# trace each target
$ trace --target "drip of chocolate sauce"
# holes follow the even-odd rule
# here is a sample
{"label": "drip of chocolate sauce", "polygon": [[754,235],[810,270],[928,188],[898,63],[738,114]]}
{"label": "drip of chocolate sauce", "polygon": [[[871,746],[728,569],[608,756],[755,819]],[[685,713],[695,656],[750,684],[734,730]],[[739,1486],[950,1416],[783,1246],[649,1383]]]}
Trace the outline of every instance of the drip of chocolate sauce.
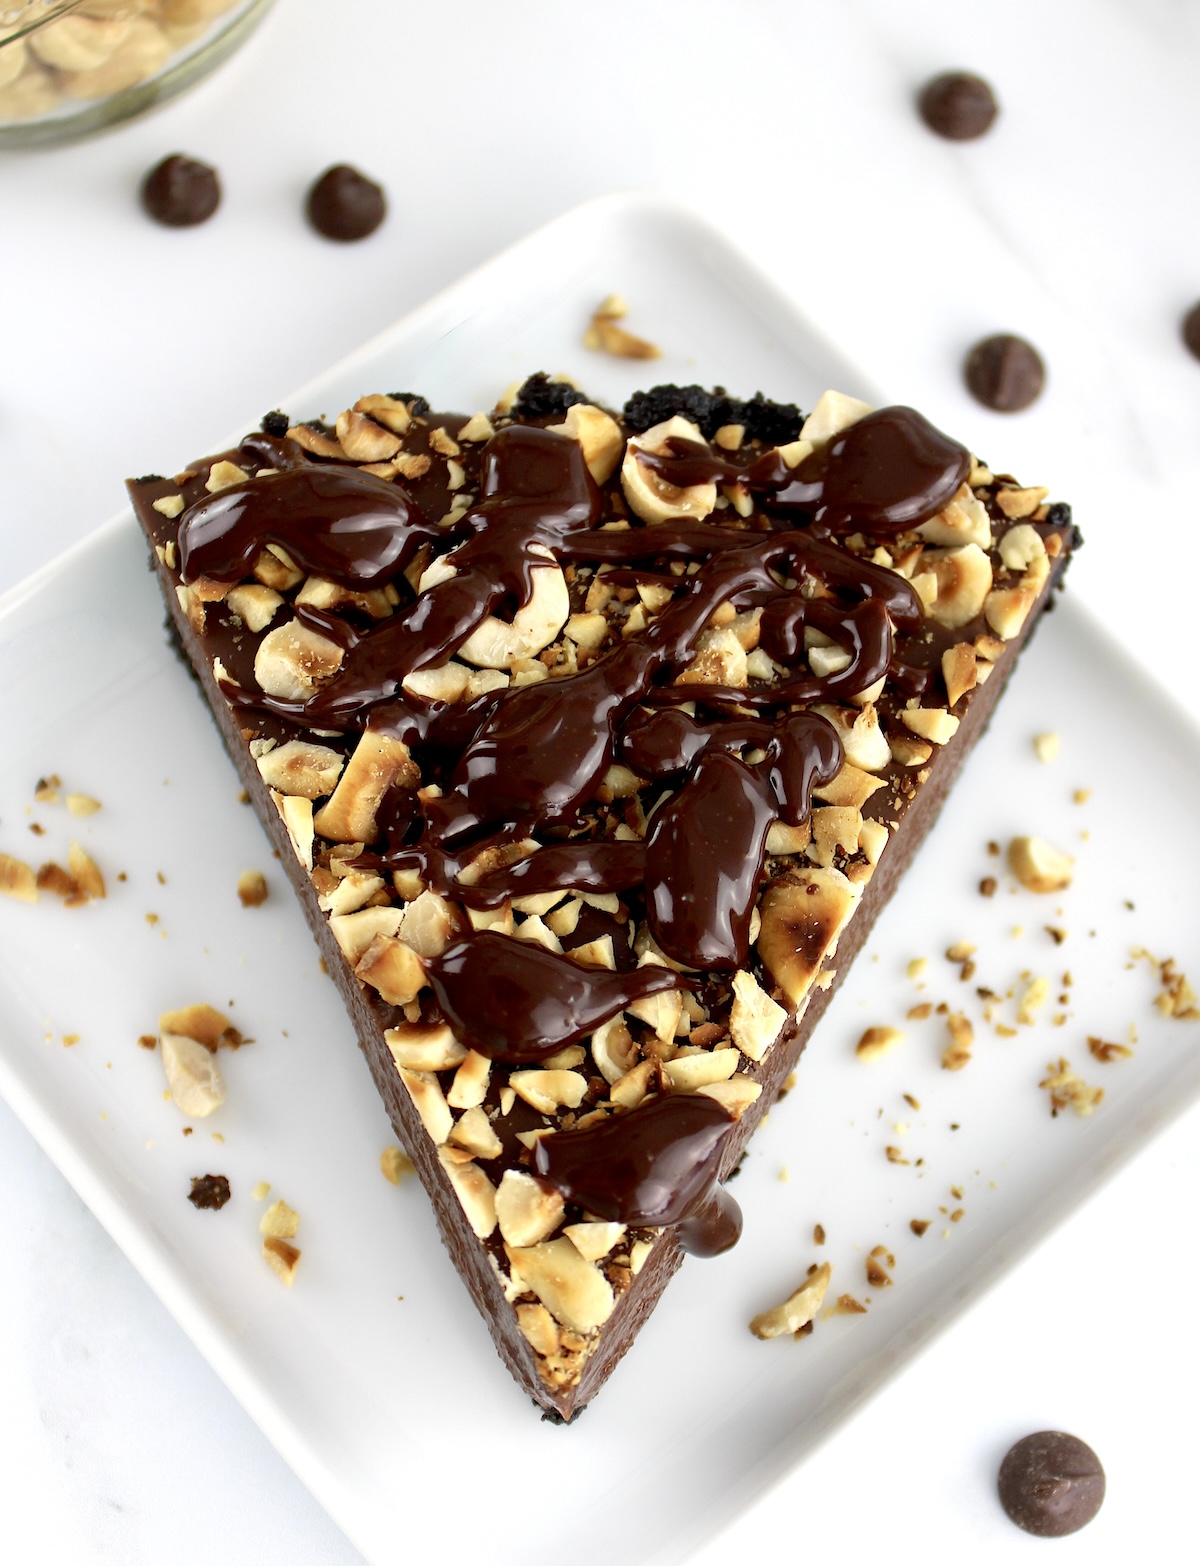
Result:
{"label": "drip of chocolate sauce", "polygon": [[581,841],[546,846],[511,866],[488,873],[472,886],[458,882],[453,890],[456,898],[471,907],[482,909],[495,908],[510,898],[551,891],[583,891],[593,893],[619,893],[641,885],[645,877],[645,848],[642,842],[597,842]]}
{"label": "drip of chocolate sauce", "polygon": [[625,973],[583,966],[529,941],[519,941],[493,931],[482,931],[454,944],[427,963],[427,975],[442,1013],[460,1041],[491,1059],[516,1063],[537,1061],[586,1036],[639,999],[687,985],[687,981],[669,969],[651,965]]}
{"label": "drip of chocolate sauce", "polygon": [[647,1227],[680,1225],[680,1245],[702,1255],[713,1255],[735,1243],[741,1229],[740,1214],[731,1197],[717,1189],[717,1177],[725,1142],[736,1121],[714,1099],[696,1093],[654,1097],[633,1110],[580,1130],[561,1131],[539,1140],[534,1149],[534,1172],[565,1197],[603,1220]]}

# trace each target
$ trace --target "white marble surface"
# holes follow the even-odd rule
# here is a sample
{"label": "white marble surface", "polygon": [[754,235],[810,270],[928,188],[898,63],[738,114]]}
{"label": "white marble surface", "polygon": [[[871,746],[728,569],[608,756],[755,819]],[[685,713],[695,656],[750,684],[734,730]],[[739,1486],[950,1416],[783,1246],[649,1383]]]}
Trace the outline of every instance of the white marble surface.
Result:
{"label": "white marble surface", "polygon": [[[622,0],[410,7],[393,0],[282,0],[261,32],[222,74],[156,116],[76,148],[0,160],[0,591],[118,509],[122,475],[182,461],[508,241],[589,195],[638,185],[674,193],[721,224],[896,398],[915,402],[994,459],[1074,500],[1088,540],[1072,584],[1198,716],[1188,622],[1200,558],[1193,464],[1200,404],[1200,368],[1177,345],[1177,319],[1200,293],[1200,214],[1190,187],[1200,151],[1200,11],[1187,0],[976,0],[871,0],[632,4]],[[1200,1164],[1194,1109],[700,1560],[707,1566],[787,1552],[865,1559],[1015,1561],[1038,1549],[1104,1562],[1148,1550],[1176,1559],[1191,1513],[1187,1444],[1200,1369],[1191,1304],[1200,1275],[1189,1235]],[[347,1563],[360,1559],[258,1433],[12,1116],[0,1106],[0,1555],[29,1566]],[[1109,1467],[1110,1498],[1093,1528],[1052,1548],[1015,1533],[991,1500],[991,1473],[1008,1440],[1044,1424],[1071,1427],[1095,1444]],[[1046,351],[1052,380],[1039,408],[1009,420],[976,409],[959,388],[957,365],[968,342],[998,328],[1024,331]],[[344,158],[388,185],[390,223],[361,247],[333,247],[305,231],[298,204],[312,174]],[[141,171],[174,149],[209,158],[226,177],[220,217],[196,232],[160,232],[141,217],[132,196]],[[914,85],[956,64],[979,69],[996,83],[1005,115],[985,142],[955,147],[928,136],[909,109]],[[1151,789],[1131,814],[1130,853],[1171,853],[1169,831],[1150,835]],[[1200,968],[1200,929],[1179,931],[1177,956]]]}

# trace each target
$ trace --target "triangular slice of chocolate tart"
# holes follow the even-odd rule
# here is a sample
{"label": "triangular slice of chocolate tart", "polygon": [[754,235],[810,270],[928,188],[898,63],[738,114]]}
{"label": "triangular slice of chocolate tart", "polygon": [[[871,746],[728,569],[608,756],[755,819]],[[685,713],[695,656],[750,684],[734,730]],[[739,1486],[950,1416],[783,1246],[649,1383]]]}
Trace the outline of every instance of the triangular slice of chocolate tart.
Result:
{"label": "triangular slice of chocolate tart", "polygon": [[617,417],[541,374],[492,414],[441,415],[410,394],[366,394],[330,426],[271,415],[236,448],[177,476],[130,484],[176,630],[264,824],[283,856],[392,1120],[433,1201],[446,1243],[515,1378],[551,1416],[571,1417],[606,1379],[687,1251],[714,1255],[736,1242],[742,1218],[722,1187],[934,817],[1076,542],[1068,508],[992,474],[916,412],[825,393],[813,411],[668,385],[635,395]]}

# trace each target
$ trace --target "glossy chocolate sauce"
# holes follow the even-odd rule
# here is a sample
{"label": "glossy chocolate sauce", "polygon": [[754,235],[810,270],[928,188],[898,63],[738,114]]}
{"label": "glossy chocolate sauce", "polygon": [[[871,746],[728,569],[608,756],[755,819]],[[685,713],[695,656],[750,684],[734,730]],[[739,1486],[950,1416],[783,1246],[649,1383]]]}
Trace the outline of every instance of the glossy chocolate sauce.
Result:
{"label": "glossy chocolate sauce", "polygon": [[581,1130],[562,1131],[539,1140],[534,1151],[534,1172],[568,1199],[603,1220],[647,1227],[680,1226],[679,1240],[683,1248],[702,1255],[714,1255],[735,1243],[741,1228],[740,1212],[732,1198],[717,1187],[717,1176],[726,1138],[736,1122],[720,1104],[703,1094],[657,1096],[630,1111]]}
{"label": "glossy chocolate sauce", "polygon": [[[392,582],[404,599],[389,618],[366,629],[330,612],[297,605],[297,616],[343,649],[341,666],[307,703],[284,702],[225,682],[223,691],[236,706],[269,711],[316,730],[374,729],[403,739],[441,789],[386,796],[370,863],[419,872],[426,884],[473,908],[495,908],[508,898],[542,891],[629,892],[643,886],[649,932],[671,961],[706,973],[743,968],[771,823],[807,820],[814,788],[837,776],[844,754],[835,729],[805,705],[851,699],[889,672],[918,691],[925,675],[894,660],[894,629],[918,629],[923,606],[908,581],[841,548],[835,537],[858,529],[888,535],[916,525],[945,507],[967,476],[969,456],[911,409],[889,407],[867,416],[791,469],[776,450],[735,463],[697,442],[672,440],[663,455],[639,454],[670,485],[716,482],[758,493],[759,509],[749,526],[678,520],[652,526],[602,526],[603,504],[576,440],[531,425],[502,428],[483,449],[478,500],[455,521],[430,522],[402,486],[354,470],[289,458],[286,441],[251,436],[241,450],[277,470],[198,502],[179,530],[184,579],[246,577],[265,543],[280,545],[300,566],[357,591]],[[711,1255],[736,1241],[741,1215],[715,1183],[722,1144],[734,1120],[712,1098],[668,1094],[585,1131],[561,1131],[536,1145],[537,1172],[587,1210],[628,1224],[681,1225],[681,1244]],[[438,1009],[463,1043],[500,1062],[536,1062],[591,1033],[634,1001],[690,982],[657,964],[621,972],[587,967],[534,944],[485,930],[464,936],[426,966]],[[428,701],[403,689],[407,674],[443,664],[487,617],[529,603],[539,566],[610,567],[614,585],[663,580],[676,594],[643,630],[574,674],[492,692],[465,705]],[[760,612],[759,646],[780,665],[800,659],[808,626],[849,653],[849,667],[820,679],[806,674],[750,689],[678,683],[719,608]],[[555,841],[469,885],[459,878],[481,849],[577,831],[609,768],[619,762],[661,790],[644,842]],[[401,574],[427,542],[455,570],[414,596]],[[682,561],[691,575],[666,574]]]}

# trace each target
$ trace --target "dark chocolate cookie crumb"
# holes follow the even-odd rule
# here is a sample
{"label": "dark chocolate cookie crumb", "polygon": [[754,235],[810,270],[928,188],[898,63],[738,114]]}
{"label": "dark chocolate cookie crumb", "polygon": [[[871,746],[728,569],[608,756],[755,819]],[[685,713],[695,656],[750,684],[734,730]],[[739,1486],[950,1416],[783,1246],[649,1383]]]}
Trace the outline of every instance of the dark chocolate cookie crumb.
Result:
{"label": "dark chocolate cookie crumb", "polygon": [[535,1408],[541,1409],[541,1421],[556,1426],[568,1426],[572,1424],[584,1413],[586,1405],[574,1409],[570,1416],[565,1417],[555,1408],[543,1408],[535,1399],[531,1399]]}
{"label": "dark chocolate cookie crumb", "polygon": [[1003,1459],[998,1476],[999,1499],[1010,1519],[1025,1531],[1038,1537],[1061,1537],[1076,1532],[1095,1517],[1104,1500],[1106,1483],[1104,1471],[1094,1451],[1081,1440],[1062,1431],[1042,1431],[1025,1437],[1015,1443]]}
{"label": "dark chocolate cookie crumb", "polygon": [[[705,429],[711,421],[714,402],[714,396],[698,385],[679,386],[668,382],[634,394],[624,406],[623,417],[627,426],[636,432],[641,432],[678,414],[690,420]],[[722,419],[722,422],[740,422],[740,420]],[[728,405],[730,399],[721,399]]]}
{"label": "dark chocolate cookie crumb", "polygon": [[757,439],[767,446],[788,444],[798,438],[803,419],[800,409],[795,404],[780,404],[767,399],[759,391],[749,402],[742,405],[742,418],[737,421],[746,424],[746,439]]}
{"label": "dark chocolate cookie crumb", "polygon": [[1023,411],[1039,397],[1044,387],[1046,375],[1044,364],[1037,350],[1028,341],[1012,334],[998,334],[979,341],[970,351],[964,364],[964,378],[969,391],[984,406],[1000,412]]}
{"label": "dark chocolate cookie crumb", "polygon": [[263,433],[276,437],[285,437],[290,426],[290,421],[287,415],[279,410],[273,410],[263,416],[260,426]]}
{"label": "dark chocolate cookie crumb", "polygon": [[351,242],[367,237],[379,227],[386,215],[386,200],[383,189],[351,166],[342,164],[329,168],[311,187],[307,200],[307,213],[312,226],[325,237],[342,242]]}
{"label": "dark chocolate cookie crumb", "polygon": [[174,227],[194,226],[205,221],[217,210],[221,197],[220,183],[215,168],[181,154],[174,154],[164,159],[145,176],[141,189],[141,203],[147,214],[161,224]]}
{"label": "dark chocolate cookie crumb", "polygon": [[991,86],[979,76],[965,72],[947,72],[933,79],[923,88],[918,100],[918,108],[922,119],[930,129],[943,138],[955,140],[975,139],[986,133],[996,119],[999,107]]}
{"label": "dark chocolate cookie crumb", "polygon": [[197,1209],[210,1209],[219,1210],[230,1200],[231,1194],[230,1182],[226,1176],[207,1174],[200,1177],[192,1177],[191,1188],[188,1199]]}
{"label": "dark chocolate cookie crumb", "polygon": [[152,473],[135,478],[131,482],[136,485],[142,485],[150,483],[165,481],[163,475]]}
{"label": "dark chocolate cookie crumb", "polygon": [[519,390],[511,412],[518,417],[534,418],[565,413],[571,406],[588,402],[586,395],[567,382],[553,381],[543,372],[536,372],[528,377]]}
{"label": "dark chocolate cookie crumb", "polygon": [[430,404],[426,398],[410,392],[392,392],[387,394],[395,401],[400,401],[408,405],[410,414],[415,417],[420,417],[430,411]]}
{"label": "dark chocolate cookie crumb", "polygon": [[1186,346],[1193,356],[1200,360],[1200,303],[1197,303],[1184,318],[1181,327],[1181,335]]}
{"label": "dark chocolate cookie crumb", "polygon": [[759,391],[748,401],[730,397],[721,386],[711,392],[697,385],[682,386],[663,384],[635,393],[624,406],[623,417],[629,428],[641,432],[678,414],[698,425],[706,439],[711,440],[717,430],[726,425],[744,425],[746,440],[759,440],[765,445],[785,444],[797,438],[804,417],[794,404],[779,404],[768,399]]}

